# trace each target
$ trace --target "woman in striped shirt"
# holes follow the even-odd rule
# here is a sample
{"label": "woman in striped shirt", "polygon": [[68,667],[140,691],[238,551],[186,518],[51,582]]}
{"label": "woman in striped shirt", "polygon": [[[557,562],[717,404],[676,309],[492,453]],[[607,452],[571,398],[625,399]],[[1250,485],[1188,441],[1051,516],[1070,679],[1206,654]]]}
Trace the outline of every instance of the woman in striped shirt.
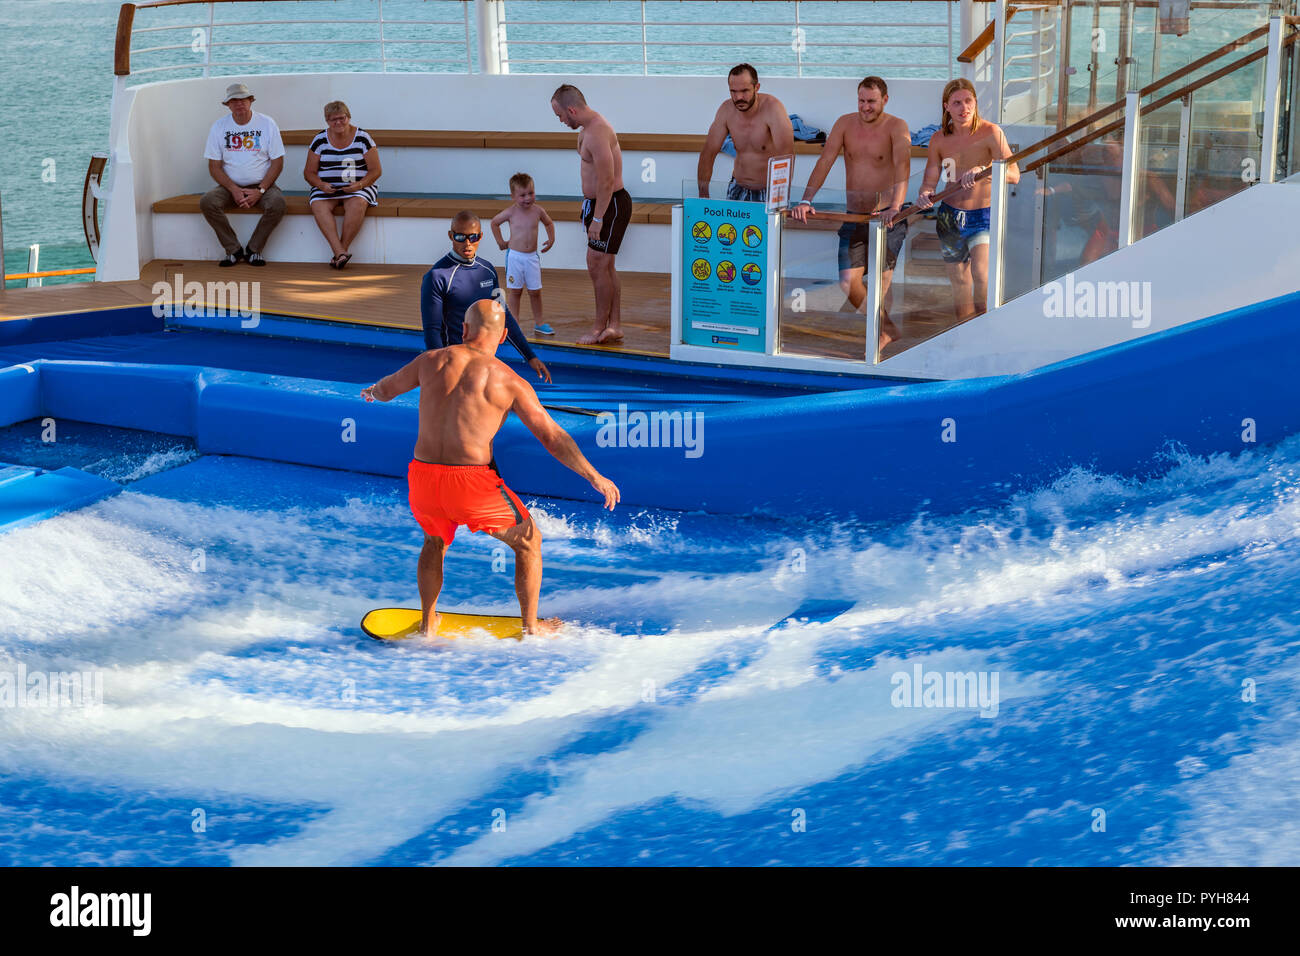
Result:
{"label": "woman in striped shirt", "polygon": [[[351,123],[350,111],[342,101],[332,101],[323,107],[327,128],[316,136],[309,148],[303,176],[311,187],[309,204],[317,224],[333,252],[331,267],[341,270],[351,258],[349,249],[359,232],[369,207],[377,205],[377,189],[374,184],[383,173],[373,137]],[[343,214],[341,236],[335,232],[334,214],[340,208]]]}

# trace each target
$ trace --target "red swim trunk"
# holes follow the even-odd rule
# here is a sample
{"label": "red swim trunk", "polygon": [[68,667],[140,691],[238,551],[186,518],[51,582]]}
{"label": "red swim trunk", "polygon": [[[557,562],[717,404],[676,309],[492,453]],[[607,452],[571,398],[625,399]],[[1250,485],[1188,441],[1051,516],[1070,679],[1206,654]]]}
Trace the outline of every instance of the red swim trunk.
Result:
{"label": "red swim trunk", "polygon": [[490,465],[444,465],[412,460],[408,468],[409,503],[414,516],[427,535],[441,538],[446,545],[452,544],[458,525],[466,525],[470,531],[500,531],[529,521],[531,516],[520,500],[506,485],[498,473]]}

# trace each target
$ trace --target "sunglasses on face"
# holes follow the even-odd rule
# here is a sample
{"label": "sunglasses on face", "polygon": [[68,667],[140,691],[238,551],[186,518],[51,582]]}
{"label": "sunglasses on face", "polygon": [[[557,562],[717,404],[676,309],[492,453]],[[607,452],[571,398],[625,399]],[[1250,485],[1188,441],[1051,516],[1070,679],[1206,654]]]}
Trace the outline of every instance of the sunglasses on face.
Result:
{"label": "sunglasses on face", "polygon": [[456,242],[476,242],[480,241],[482,237],[482,233],[474,233],[452,232],[452,239]]}

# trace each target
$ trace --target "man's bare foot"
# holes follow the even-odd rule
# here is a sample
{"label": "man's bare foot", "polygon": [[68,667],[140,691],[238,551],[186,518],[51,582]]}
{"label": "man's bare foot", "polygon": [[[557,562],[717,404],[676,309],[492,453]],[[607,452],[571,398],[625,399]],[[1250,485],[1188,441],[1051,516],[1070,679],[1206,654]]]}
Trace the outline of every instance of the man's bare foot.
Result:
{"label": "man's bare foot", "polygon": [[597,338],[597,344],[603,344],[609,342],[615,342],[622,341],[623,335],[620,330],[607,327],[601,332]]}
{"label": "man's bare foot", "polygon": [[424,631],[417,632],[423,636],[435,636],[437,635],[442,616],[440,612],[435,612],[434,617],[434,621],[432,627]]}
{"label": "man's bare foot", "polygon": [[586,345],[592,345],[597,344],[601,341],[601,337],[607,329],[601,328],[593,331],[582,336],[577,339],[577,344]]}
{"label": "man's bare foot", "polygon": [[889,318],[888,313],[881,309],[881,323],[879,333],[879,342],[878,347],[881,351],[888,345],[898,340],[901,336],[901,331],[897,325]]}
{"label": "man's bare foot", "polygon": [[562,627],[563,623],[559,618],[550,618],[548,619],[539,619],[533,623],[531,627],[525,624],[524,629],[525,633],[534,635],[545,636],[552,636]]}

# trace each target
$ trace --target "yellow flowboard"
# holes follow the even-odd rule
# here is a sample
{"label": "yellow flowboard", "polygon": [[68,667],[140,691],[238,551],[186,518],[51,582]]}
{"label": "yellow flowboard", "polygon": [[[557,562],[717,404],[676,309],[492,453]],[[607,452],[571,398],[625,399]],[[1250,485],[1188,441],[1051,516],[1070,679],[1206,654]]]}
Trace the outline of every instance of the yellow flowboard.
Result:
{"label": "yellow flowboard", "polygon": [[[498,638],[523,639],[522,622],[519,617],[465,614],[442,611],[437,636],[447,638],[468,637],[477,632]],[[361,628],[368,636],[380,640],[399,640],[416,636],[422,617],[420,609],[396,608],[381,608],[369,611],[361,620]]]}

